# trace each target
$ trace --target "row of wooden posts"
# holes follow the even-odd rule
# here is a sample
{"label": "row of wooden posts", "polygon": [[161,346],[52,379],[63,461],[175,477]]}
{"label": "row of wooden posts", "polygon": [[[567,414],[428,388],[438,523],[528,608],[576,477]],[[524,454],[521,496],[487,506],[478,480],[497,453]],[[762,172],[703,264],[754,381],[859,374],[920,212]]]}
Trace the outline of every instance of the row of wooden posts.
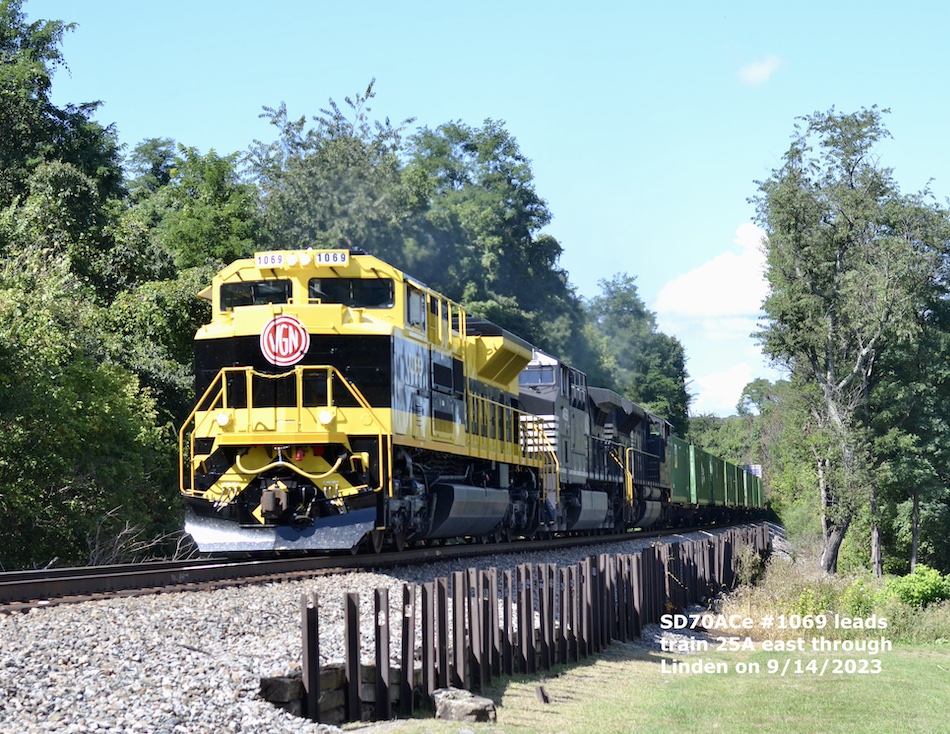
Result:
{"label": "row of wooden posts", "polygon": [[[375,590],[375,669],[369,672],[360,660],[360,599],[358,593],[345,594],[345,662],[340,676],[321,676],[319,657],[319,602],[314,593],[301,599],[303,642],[303,714],[313,721],[391,720],[397,701],[399,715],[410,716],[416,703],[431,707],[433,692],[449,686],[481,691],[495,676],[536,673],[558,664],[573,663],[602,651],[613,640],[626,641],[639,638],[642,626],[657,622],[663,612],[681,609],[735,585],[741,547],[763,556],[770,545],[767,524],[726,530],[701,540],[657,544],[632,554],[591,556],[576,565],[524,564],[502,572],[472,568],[420,585],[402,585],[400,670],[390,664],[390,616],[389,589]],[[415,668],[417,625],[421,625],[421,670]]]}

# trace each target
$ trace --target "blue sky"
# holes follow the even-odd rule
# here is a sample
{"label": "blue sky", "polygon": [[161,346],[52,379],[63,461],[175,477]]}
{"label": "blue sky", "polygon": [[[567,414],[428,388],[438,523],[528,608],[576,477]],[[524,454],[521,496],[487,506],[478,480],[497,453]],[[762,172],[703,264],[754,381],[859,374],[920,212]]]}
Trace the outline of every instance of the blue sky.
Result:
{"label": "blue sky", "polygon": [[795,118],[832,108],[845,113],[874,105],[892,110],[884,121],[894,137],[877,149],[906,194],[929,185],[941,203],[950,195],[950,149],[947,145],[950,7],[941,3],[823,2],[715,4],[688,0],[671,5],[619,2],[377,2],[163,0],[153,3],[112,0],[25,0],[28,19],[49,18],[78,23],[62,44],[69,70],[56,73],[53,96],[56,103],[103,101],[97,119],[114,125],[129,148],[147,137],[170,137],[185,145],[225,153],[246,150],[253,140],[275,138],[260,109],[285,102],[292,117],[316,115],[331,97],[341,102],[376,78],[375,116],[432,127],[453,119],[477,126],[487,118],[503,120],[532,164],[537,188],[555,217],[547,229],[565,248],[561,261],[581,296],[597,295],[598,281],[623,271],[636,276],[640,293],[666,333],[676,335],[686,347],[693,413],[732,414],[744,384],[758,375],[774,378],[751,337],[765,288],[749,196],[779,163],[792,135]]}

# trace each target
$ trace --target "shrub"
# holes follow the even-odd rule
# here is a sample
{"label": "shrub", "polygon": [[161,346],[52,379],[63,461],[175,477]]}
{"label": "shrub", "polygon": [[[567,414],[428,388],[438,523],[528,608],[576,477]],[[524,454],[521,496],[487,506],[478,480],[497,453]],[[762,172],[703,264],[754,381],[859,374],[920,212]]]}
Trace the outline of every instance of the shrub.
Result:
{"label": "shrub", "polygon": [[867,577],[859,577],[854,579],[844,591],[841,597],[841,605],[845,613],[850,616],[869,617],[874,610],[875,598],[880,589]]}
{"label": "shrub", "polygon": [[917,608],[924,607],[935,602],[950,599],[950,578],[944,577],[937,571],[922,564],[918,564],[913,573],[902,577],[888,579],[882,594],[882,600],[894,595],[905,603]]}

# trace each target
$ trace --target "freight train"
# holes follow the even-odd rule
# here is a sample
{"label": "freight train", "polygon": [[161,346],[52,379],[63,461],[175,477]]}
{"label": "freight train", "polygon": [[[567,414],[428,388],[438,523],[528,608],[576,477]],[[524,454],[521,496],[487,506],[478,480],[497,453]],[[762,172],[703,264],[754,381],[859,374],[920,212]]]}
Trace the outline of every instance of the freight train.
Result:
{"label": "freight train", "polygon": [[669,423],[611,390],[588,385],[586,375],[491,322],[468,315],[463,307],[381,260],[358,250],[308,250],[262,252],[224,267],[199,296],[211,302],[212,317],[195,336],[196,405],[179,432],[180,492],[186,508],[186,528],[202,551],[215,552],[404,548],[407,544],[439,544],[455,538],[478,542],[561,534],[593,534],[704,520],[731,520],[749,516],[763,505],[761,482],[756,475],[714,457],[672,435]]}

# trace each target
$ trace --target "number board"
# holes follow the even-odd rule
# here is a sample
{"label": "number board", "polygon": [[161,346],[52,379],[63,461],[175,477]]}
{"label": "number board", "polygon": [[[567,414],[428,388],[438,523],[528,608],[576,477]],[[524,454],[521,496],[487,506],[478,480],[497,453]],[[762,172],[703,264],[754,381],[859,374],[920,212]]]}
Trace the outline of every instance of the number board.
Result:
{"label": "number board", "polygon": [[263,252],[255,254],[255,266],[260,269],[275,269],[301,266],[305,267],[312,264],[316,266],[345,266],[349,263],[350,253],[346,250],[308,250],[306,251],[283,251]]}

